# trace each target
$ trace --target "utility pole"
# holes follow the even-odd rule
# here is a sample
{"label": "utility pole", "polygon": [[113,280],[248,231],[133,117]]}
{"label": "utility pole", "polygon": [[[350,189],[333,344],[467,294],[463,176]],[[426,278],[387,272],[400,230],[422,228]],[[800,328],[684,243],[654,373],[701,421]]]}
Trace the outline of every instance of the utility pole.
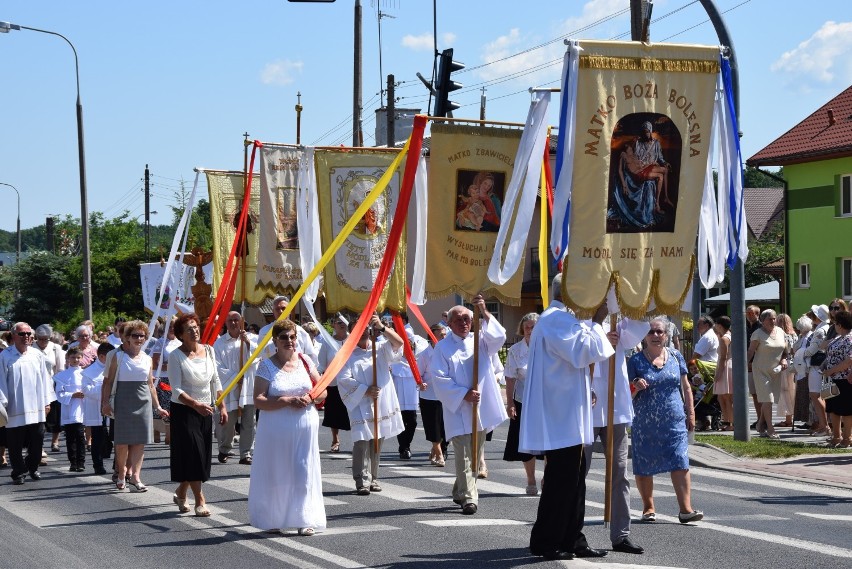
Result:
{"label": "utility pole", "polygon": [[354,10],[354,67],[353,90],[353,139],[352,146],[357,147],[362,146],[361,117],[362,98],[361,97],[362,88],[361,84],[362,76],[362,48],[361,29],[362,13],[360,0],[356,0]]}
{"label": "utility pole", "polygon": [[486,97],[485,93],[487,89],[483,86],[481,89],[480,113],[480,120],[486,120]]}
{"label": "utility pole", "polygon": [[649,0],[630,0],[631,20],[631,41],[645,41],[649,40],[649,24],[646,30],[646,13],[648,21],[650,19],[649,6]]}
{"label": "utility pole", "polygon": [[301,102],[301,93],[297,91],[297,104],[295,108],[297,116],[296,119],[297,120],[296,127],[296,144],[300,146],[300,135],[301,117],[301,113],[303,109]]}
{"label": "utility pole", "polygon": [[395,106],[394,77],[393,73],[387,76],[387,88],[388,100],[386,109],[387,127],[386,146],[391,149],[395,144]]}
{"label": "utility pole", "polygon": [[145,251],[144,256],[145,262],[149,262],[150,244],[150,176],[148,164],[146,164],[144,173],[145,211]]}
{"label": "utility pole", "polygon": [[46,218],[46,224],[45,222],[46,232],[46,248],[49,253],[55,254],[55,222],[54,217],[51,216]]}

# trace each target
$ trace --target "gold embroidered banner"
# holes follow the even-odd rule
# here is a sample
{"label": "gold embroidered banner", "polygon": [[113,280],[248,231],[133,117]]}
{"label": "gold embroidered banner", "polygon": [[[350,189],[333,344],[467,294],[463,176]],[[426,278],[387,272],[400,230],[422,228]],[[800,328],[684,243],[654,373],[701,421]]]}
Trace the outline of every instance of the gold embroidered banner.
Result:
{"label": "gold embroidered banner", "polygon": [[297,181],[302,150],[294,147],[278,147],[265,144],[260,150],[260,218],[258,226],[259,242],[258,258],[256,276],[257,284],[266,289],[291,294],[297,289],[303,279],[300,265],[298,229],[296,220],[297,212]]}
{"label": "gold embroidered banner", "polygon": [[433,123],[431,128],[426,288],[427,299],[442,298],[454,293],[468,299],[480,293],[497,298],[505,304],[520,305],[523,262],[514,276],[501,287],[490,283],[487,274],[500,225],[513,220],[501,218],[502,205],[512,172],[522,130],[513,129]]}
{"label": "gold embroidered banner", "polygon": [[[214,271],[213,270],[214,294],[218,293],[234,240],[243,200],[244,190],[244,176],[242,172],[206,171],[210,205]],[[256,270],[258,251],[258,233],[260,184],[256,175],[252,181],[252,185],[248,225],[248,253],[244,268],[241,264],[241,272],[245,270],[245,280],[240,273],[237,277],[234,302],[239,303],[243,299],[252,304],[261,304],[265,297],[275,295],[274,289],[256,285]],[[246,290],[244,296],[242,291],[244,281]]]}
{"label": "gold embroidered banner", "polygon": [[570,217],[570,237],[563,278],[564,301],[582,316],[589,316],[603,300],[613,281],[622,313],[635,317],[643,316],[654,301],[654,312],[667,313],[678,311],[691,284],[697,228],[709,148],[716,82],[719,69],[719,47],[582,41],[576,99],[575,137]]}
{"label": "gold embroidered banner", "polygon": [[[385,250],[400,190],[401,172],[396,172],[386,189],[366,214],[323,272],[326,307],[329,312],[345,309],[361,312],[372,290]],[[323,251],[327,249],[396,157],[397,152],[342,149],[338,150],[318,150],[315,154],[317,185]],[[379,311],[389,308],[398,311],[405,310],[406,243],[404,232],[393,269],[378,306]]]}

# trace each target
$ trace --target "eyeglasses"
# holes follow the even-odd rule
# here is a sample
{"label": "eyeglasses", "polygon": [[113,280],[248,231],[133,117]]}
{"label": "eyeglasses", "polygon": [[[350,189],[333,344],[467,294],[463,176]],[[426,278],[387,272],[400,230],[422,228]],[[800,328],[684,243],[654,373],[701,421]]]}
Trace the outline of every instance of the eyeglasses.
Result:
{"label": "eyeglasses", "polygon": [[144,339],[146,338],[146,334],[138,333],[133,333],[128,335],[135,340]]}
{"label": "eyeglasses", "polygon": [[659,335],[661,336],[666,334],[666,331],[662,330],[654,329],[650,329],[647,335]]}
{"label": "eyeglasses", "polygon": [[840,310],[841,307],[838,305],[833,305],[829,307],[829,310],[832,311]]}
{"label": "eyeglasses", "polygon": [[294,341],[296,340],[297,336],[296,334],[281,334],[277,336],[277,339],[283,341],[285,340]]}
{"label": "eyeglasses", "polygon": [[31,332],[20,331],[16,334],[20,337],[30,337],[34,334]]}

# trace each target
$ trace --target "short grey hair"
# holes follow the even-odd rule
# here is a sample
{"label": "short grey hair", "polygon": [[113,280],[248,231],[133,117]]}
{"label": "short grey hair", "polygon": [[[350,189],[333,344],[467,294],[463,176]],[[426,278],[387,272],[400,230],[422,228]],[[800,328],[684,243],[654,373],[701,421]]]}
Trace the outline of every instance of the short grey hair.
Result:
{"label": "short grey hair", "polygon": [[466,307],[462,305],[457,305],[448,310],[448,323],[453,321],[455,317],[461,315],[466,314],[473,318],[473,314],[471,310]]}
{"label": "short grey hair", "polygon": [[80,324],[75,330],[75,338],[78,336],[80,331],[87,331],[91,337],[93,334],[93,330],[89,326],[85,324]]}
{"label": "short grey hair", "polygon": [[802,333],[810,332],[813,328],[813,324],[811,319],[806,315],[802,315],[796,323],[795,328],[799,331],[800,335]]}
{"label": "short grey hair", "polygon": [[278,295],[273,299],[272,304],[273,306],[278,303],[282,301],[286,302],[288,305],[290,302],[290,297],[289,297],[285,295]]}
{"label": "short grey hair", "polygon": [[551,285],[551,299],[553,300],[562,301],[562,273],[558,273],[553,279]]}
{"label": "short grey hair", "polygon": [[659,315],[654,317],[649,320],[649,325],[653,325],[656,321],[662,323],[666,335],[670,334],[669,333],[669,329],[670,321],[668,317],[663,315]]}
{"label": "short grey hair", "polygon": [[774,310],[770,309],[766,309],[760,313],[759,320],[761,322],[763,322],[768,316],[772,315],[777,317],[777,313]]}
{"label": "short grey hair", "polygon": [[49,340],[53,333],[52,327],[48,324],[40,324],[35,330],[35,334],[36,338],[46,338]]}

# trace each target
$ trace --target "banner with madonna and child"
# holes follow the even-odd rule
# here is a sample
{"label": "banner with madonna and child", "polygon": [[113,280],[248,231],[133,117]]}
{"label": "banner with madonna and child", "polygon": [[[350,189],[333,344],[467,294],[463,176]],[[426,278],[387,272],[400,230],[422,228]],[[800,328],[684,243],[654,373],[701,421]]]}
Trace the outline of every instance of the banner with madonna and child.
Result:
{"label": "banner with madonna and child", "polygon": [[[566,54],[562,90],[554,213],[551,248],[564,265],[563,298],[578,314],[588,317],[613,287],[622,314],[642,318],[648,311],[668,313],[679,311],[690,288],[696,262],[701,263],[703,284],[720,281],[724,274],[724,260],[748,254],[744,242],[745,220],[742,208],[742,174],[729,86],[725,76],[730,67],[717,46],[704,46],[583,41],[570,43]],[[716,126],[722,146],[719,182],[719,206],[716,200],[710,158]],[[698,235],[698,257],[694,255]]]}

